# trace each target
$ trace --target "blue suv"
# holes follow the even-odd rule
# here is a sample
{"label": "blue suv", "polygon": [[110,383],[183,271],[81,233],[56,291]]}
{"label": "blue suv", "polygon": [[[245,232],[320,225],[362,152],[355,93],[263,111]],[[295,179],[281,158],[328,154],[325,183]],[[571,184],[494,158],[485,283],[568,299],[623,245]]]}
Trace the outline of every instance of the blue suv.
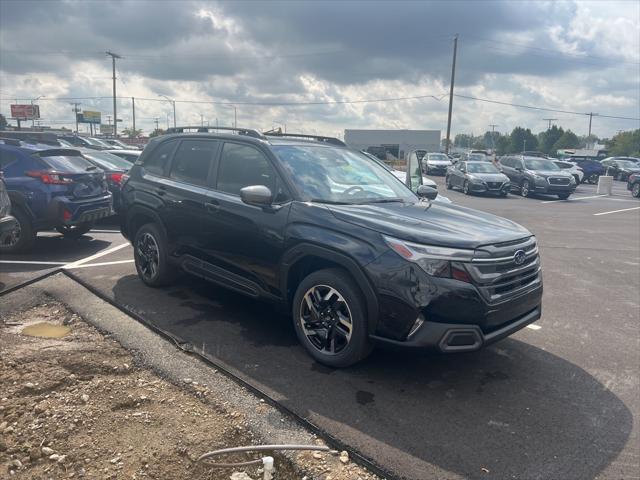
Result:
{"label": "blue suv", "polygon": [[76,150],[60,148],[52,148],[48,145],[30,145],[15,141],[4,140],[0,145],[0,171],[3,171],[6,185],[12,205],[12,213],[19,225],[19,231],[12,242],[0,245],[0,253],[10,253],[28,250],[35,240],[38,231],[55,229],[66,236],[73,238],[78,237],[90,230],[96,220],[112,214],[112,199],[103,171],[88,161]]}

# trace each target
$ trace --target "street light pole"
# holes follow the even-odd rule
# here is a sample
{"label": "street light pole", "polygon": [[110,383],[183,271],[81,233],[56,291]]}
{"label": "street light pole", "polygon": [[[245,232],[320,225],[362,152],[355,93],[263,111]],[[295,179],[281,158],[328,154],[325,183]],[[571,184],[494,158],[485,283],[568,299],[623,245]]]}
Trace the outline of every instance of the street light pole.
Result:
{"label": "street light pole", "polygon": [[172,104],[173,110],[173,127],[176,128],[176,109],[175,100],[165,95],[160,94],[157,96],[164,98]]}
{"label": "street light pole", "polygon": [[117,138],[117,112],[116,89],[116,59],[120,59],[123,58],[119,55],[107,50],[106,55],[112,57],[112,70],[113,74],[112,78],[113,82],[113,113],[114,125],[113,134],[114,138]]}

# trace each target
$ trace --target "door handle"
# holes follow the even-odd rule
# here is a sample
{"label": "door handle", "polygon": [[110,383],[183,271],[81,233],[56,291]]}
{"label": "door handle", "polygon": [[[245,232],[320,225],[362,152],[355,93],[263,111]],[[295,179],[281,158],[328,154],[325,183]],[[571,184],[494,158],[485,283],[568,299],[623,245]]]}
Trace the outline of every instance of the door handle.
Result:
{"label": "door handle", "polygon": [[204,205],[206,210],[211,213],[215,213],[219,211],[219,207],[220,208],[218,203],[207,202],[206,201]]}

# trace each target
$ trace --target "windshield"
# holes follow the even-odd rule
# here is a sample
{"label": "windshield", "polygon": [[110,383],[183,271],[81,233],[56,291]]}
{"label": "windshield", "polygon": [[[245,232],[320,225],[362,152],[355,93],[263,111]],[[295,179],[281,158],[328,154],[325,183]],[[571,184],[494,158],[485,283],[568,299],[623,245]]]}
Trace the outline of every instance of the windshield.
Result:
{"label": "windshield", "polygon": [[82,154],[87,158],[94,161],[96,163],[101,167],[110,170],[127,170],[131,167],[131,163],[117,156],[107,152],[86,152]]}
{"label": "windshield", "polygon": [[526,169],[531,170],[545,170],[550,171],[561,170],[554,162],[544,159],[525,159],[525,165]]}
{"label": "windshield", "polygon": [[467,163],[467,171],[470,173],[500,173],[498,169],[491,163],[487,162],[481,163]]}
{"label": "windshield", "polygon": [[41,153],[40,158],[49,166],[52,171],[63,173],[82,173],[93,170],[97,168],[80,155],[63,155],[43,156]]}
{"label": "windshield", "polygon": [[274,151],[288,171],[293,182],[303,195],[309,200],[326,203],[343,203],[348,204],[371,203],[390,201],[416,201],[417,197],[385,168],[359,153],[340,148],[312,145],[302,145],[296,146],[273,146]]}
{"label": "windshield", "polygon": [[485,154],[477,153],[473,153],[469,154],[469,160],[472,161],[486,161],[488,160]]}
{"label": "windshield", "polygon": [[438,153],[433,153],[435,154],[429,154],[428,156],[428,160],[443,161],[449,161],[449,159],[446,155]]}

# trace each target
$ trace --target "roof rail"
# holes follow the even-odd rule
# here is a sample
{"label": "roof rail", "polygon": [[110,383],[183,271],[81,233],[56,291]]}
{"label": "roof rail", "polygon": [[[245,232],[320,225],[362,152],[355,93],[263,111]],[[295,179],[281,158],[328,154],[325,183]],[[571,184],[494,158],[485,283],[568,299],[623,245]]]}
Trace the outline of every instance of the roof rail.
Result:
{"label": "roof rail", "polygon": [[0,137],[0,142],[1,140],[4,144],[14,146],[20,146],[22,145],[22,141],[18,139],[12,138],[10,138]]}
{"label": "roof rail", "polygon": [[221,130],[226,131],[234,131],[239,134],[261,139],[265,139],[264,135],[258,131],[253,129],[230,127],[201,126],[200,126],[184,126],[180,127],[174,127],[168,128],[165,132],[165,134],[185,133],[208,133]]}
{"label": "roof rail", "polygon": [[347,146],[347,144],[341,140],[337,138],[324,136],[304,134],[290,133],[284,133],[278,132],[272,131],[274,132],[265,132],[264,134],[268,136],[279,137],[310,139],[334,145],[341,146]]}

